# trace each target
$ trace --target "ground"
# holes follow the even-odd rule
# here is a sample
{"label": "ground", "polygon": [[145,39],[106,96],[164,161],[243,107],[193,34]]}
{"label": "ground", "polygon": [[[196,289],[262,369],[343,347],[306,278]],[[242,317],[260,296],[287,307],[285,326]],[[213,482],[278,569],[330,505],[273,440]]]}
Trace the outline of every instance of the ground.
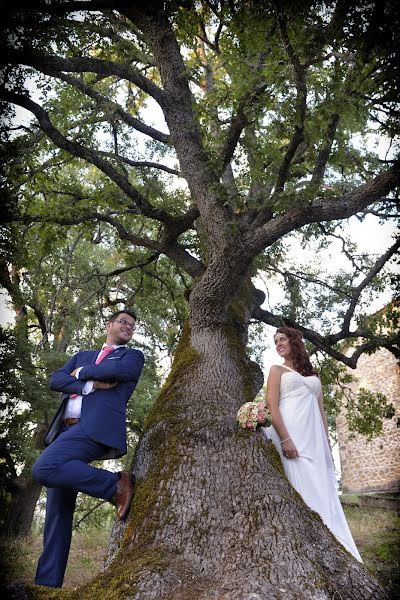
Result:
{"label": "ground", "polygon": [[[400,516],[397,510],[387,510],[379,508],[345,505],[344,509],[354,538],[366,566],[381,582],[388,590],[391,599],[400,598]],[[104,558],[106,554],[110,532],[110,527],[102,529],[94,528],[75,531],[65,579],[65,587],[79,587],[95,576],[102,567]],[[8,581],[33,581],[36,565],[41,549],[42,540],[40,532],[34,534],[29,538],[17,542],[8,540],[2,541],[2,554],[5,558]]]}

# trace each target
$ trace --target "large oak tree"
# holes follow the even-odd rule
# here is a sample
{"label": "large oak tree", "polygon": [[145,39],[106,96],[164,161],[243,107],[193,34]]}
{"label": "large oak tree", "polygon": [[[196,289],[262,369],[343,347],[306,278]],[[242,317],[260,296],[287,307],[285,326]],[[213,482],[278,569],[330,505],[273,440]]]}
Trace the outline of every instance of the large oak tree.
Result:
{"label": "large oak tree", "polygon": [[[340,221],[372,212],[383,219],[394,215],[400,170],[397,159],[381,159],[374,153],[353,144],[353,133],[366,134],[373,121],[376,134],[391,137],[398,131],[396,42],[399,19],[393,2],[303,2],[261,2],[61,1],[38,2],[36,10],[4,9],[5,33],[1,42],[4,61],[1,97],[11,116],[13,106],[22,107],[36,117],[29,126],[3,128],[9,160],[9,182],[4,186],[16,222],[33,226],[38,223],[91,231],[93,242],[102,227],[113,231],[127,252],[127,270],[130,266],[129,246],[139,249],[145,262],[167,257],[190,286],[188,293],[189,316],[176,352],[172,370],[150,415],[133,463],[136,480],[134,500],[128,522],[115,528],[108,569],[78,594],[83,597],[159,599],[331,598],[385,598],[378,583],[337,543],[318,517],[307,508],[285,478],[277,453],[257,434],[239,433],[234,420],[239,405],[255,397],[264,382],[260,368],[246,353],[249,324],[255,320],[274,325],[286,322],[301,328],[314,348],[354,368],[360,355],[382,346],[398,354],[398,338],[366,319],[357,307],[365,292],[383,283],[377,278],[400,246],[397,239],[381,257],[352,257],[353,273],[323,280],[307,268],[292,273],[283,267],[289,237],[294,231],[305,245],[322,248],[330,236],[340,236]],[[258,268],[270,275],[280,273],[290,302],[278,312],[262,308],[265,295],[254,284]],[[339,309],[319,330],[310,325],[313,313],[301,286],[319,286],[313,311],[322,311],[329,293]],[[352,353],[342,351],[346,339],[353,343]]]}

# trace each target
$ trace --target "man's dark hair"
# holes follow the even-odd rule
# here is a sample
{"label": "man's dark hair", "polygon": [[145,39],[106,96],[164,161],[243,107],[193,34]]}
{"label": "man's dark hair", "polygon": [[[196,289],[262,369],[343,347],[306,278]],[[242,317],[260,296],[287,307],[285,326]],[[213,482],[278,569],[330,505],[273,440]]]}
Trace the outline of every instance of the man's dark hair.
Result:
{"label": "man's dark hair", "polygon": [[131,317],[136,321],[137,320],[137,316],[132,310],[128,309],[124,309],[117,312],[110,316],[107,320],[109,322],[114,322],[120,315],[125,314]]}

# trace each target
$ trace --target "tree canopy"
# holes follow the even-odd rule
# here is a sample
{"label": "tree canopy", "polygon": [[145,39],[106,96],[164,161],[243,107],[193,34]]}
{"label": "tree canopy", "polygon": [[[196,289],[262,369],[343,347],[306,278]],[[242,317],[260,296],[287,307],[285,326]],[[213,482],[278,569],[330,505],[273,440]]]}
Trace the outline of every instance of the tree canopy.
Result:
{"label": "tree canopy", "polygon": [[[356,249],[343,239],[343,250],[351,260],[349,271],[320,275],[316,265],[291,266],[286,246],[292,232],[316,253],[334,236],[340,236],[340,221],[356,213],[362,220],[368,212],[385,219],[396,216],[397,158],[383,159],[365,145],[370,132],[392,138],[398,131],[396,43],[397,8],[392,3],[305,2],[300,8],[290,3],[240,2],[236,3],[188,2],[153,3],[152,9],[115,2],[62,2],[38,3],[36,10],[27,12],[15,5],[6,10],[2,53],[4,57],[2,98],[9,108],[21,106],[36,117],[29,125],[11,127],[5,118],[2,129],[7,160],[5,193],[19,222],[36,226],[36,231],[64,236],[61,226],[72,227],[94,243],[106,236],[123,251],[117,267],[128,269],[143,261],[155,265],[161,255],[170,259],[188,288],[199,277],[206,283],[211,262],[236,260],[229,249],[235,247],[243,259],[236,276],[213,283],[213,303],[222,301],[223,311],[239,281],[250,271],[262,270],[270,277],[279,276],[288,300],[273,311],[255,309],[253,317],[274,325],[289,318],[313,344],[354,368],[360,354],[384,343],[392,351],[395,345],[389,334],[377,339],[363,319],[363,309],[368,303],[367,289],[373,294],[383,285],[382,270],[398,249],[398,240],[381,256],[352,256]],[[352,357],[344,357],[337,344],[349,337],[361,340]],[[155,34],[161,26],[166,33],[161,37]]]}
{"label": "tree canopy", "polygon": [[[178,448],[179,435],[185,430],[189,445],[223,437],[245,456],[243,442],[234,437],[231,420],[241,402],[252,399],[262,385],[260,369],[246,357],[248,326],[288,324],[301,329],[311,349],[354,369],[360,356],[382,346],[399,356],[398,311],[390,309],[368,318],[369,301],[382,289],[395,286],[393,263],[400,241],[395,238],[381,256],[360,253],[343,231],[346,220],[355,215],[361,221],[371,214],[381,221],[397,218],[400,169],[394,140],[399,131],[398,90],[398,46],[399,10],[396,2],[337,1],[294,3],[290,1],[165,1],[49,0],[27,11],[18,0],[3,10],[1,102],[5,110],[1,130],[4,165],[2,184],[9,225],[2,242],[18,241],[3,251],[3,283],[18,307],[24,328],[27,305],[41,330],[43,343],[66,340],[70,348],[76,347],[80,330],[89,340],[112,308],[139,303],[146,334],[171,353],[188,317],[170,377],[147,422],[146,434],[135,459],[144,483],[138,492],[144,528],[151,511],[150,503],[163,495],[145,487],[167,473],[179,488],[180,451],[172,459],[164,448]],[[300,265],[293,254],[293,240],[317,258],[332,240],[340,240],[348,268],[319,264],[317,259]],[[264,304],[269,281],[280,282],[285,300]],[[210,431],[204,439],[186,424],[196,417]],[[372,136],[385,142],[389,151],[383,157],[368,143]],[[15,121],[15,107],[29,112],[29,122]],[[139,523],[135,548],[148,543]],[[207,452],[201,466],[204,482],[222,472],[206,474]],[[185,474],[189,482],[200,474],[195,465]],[[257,466],[263,471],[262,446],[257,446]],[[259,274],[266,280],[266,292],[256,288]],[[190,517],[185,529],[175,537],[191,534]],[[145,461],[154,452],[159,462]],[[196,399],[201,410],[191,413]],[[200,541],[206,549],[208,532]],[[150,528],[149,538],[160,534]]]}

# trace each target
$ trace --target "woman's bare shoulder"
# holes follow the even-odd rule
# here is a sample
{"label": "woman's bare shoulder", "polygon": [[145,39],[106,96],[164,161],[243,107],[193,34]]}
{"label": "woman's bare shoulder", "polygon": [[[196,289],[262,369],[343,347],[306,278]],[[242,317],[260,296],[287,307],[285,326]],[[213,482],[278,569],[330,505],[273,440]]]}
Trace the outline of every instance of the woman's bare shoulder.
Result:
{"label": "woman's bare shoulder", "polygon": [[272,365],[270,368],[270,372],[272,371],[279,372],[280,372],[285,369],[280,365]]}
{"label": "woman's bare shoulder", "polygon": [[270,367],[269,374],[271,376],[279,376],[286,370],[281,367],[283,366],[278,365],[273,365]]}

